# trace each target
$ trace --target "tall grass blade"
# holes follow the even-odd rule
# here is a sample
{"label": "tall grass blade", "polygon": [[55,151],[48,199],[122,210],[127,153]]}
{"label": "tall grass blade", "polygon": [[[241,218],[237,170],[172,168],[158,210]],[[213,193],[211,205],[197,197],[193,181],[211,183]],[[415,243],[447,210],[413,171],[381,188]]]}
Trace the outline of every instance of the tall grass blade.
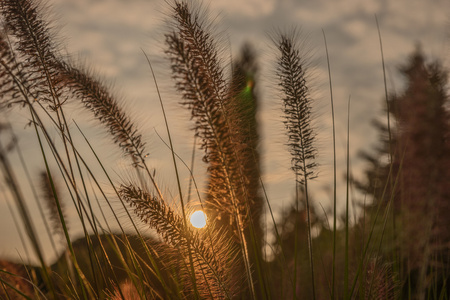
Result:
{"label": "tall grass blade", "polygon": [[336,235],[337,231],[337,178],[337,173],[336,144],[335,121],[334,102],[331,71],[329,55],[328,51],[328,47],[325,32],[322,28],[322,32],[324,40],[327,61],[327,65],[329,81],[329,85],[331,106],[332,125],[333,137],[333,256],[332,279],[332,293],[331,298],[335,300],[335,288],[336,266],[336,249],[337,239]]}

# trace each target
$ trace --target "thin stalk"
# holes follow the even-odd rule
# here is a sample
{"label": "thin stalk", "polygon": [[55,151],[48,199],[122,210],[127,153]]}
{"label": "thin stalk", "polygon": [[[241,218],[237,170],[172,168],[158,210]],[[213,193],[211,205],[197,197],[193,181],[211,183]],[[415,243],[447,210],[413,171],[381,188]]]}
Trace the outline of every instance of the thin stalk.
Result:
{"label": "thin stalk", "polygon": [[[162,111],[167,132],[169,141],[170,148],[172,156],[172,160],[175,171],[181,206],[183,218],[184,225],[187,229],[188,227],[187,219],[183,197],[178,169],[170,131],[166,113],[165,110],[162,99],[157,82],[155,74],[152,67],[151,62],[144,50],[141,49],[147,61],[152,74],[152,75],[157,92]],[[188,234],[188,238],[187,242],[190,265],[192,277],[194,292],[197,299],[199,295],[197,288],[194,266],[193,261],[191,250],[191,244],[190,237]]]}
{"label": "thin stalk", "polygon": [[383,47],[381,33],[377,16],[375,13],[375,18],[377,29],[379,41],[380,49],[381,59],[383,74],[383,79],[385,96],[386,106],[386,113],[388,130],[389,142],[389,163],[392,163],[392,157],[393,155],[391,147],[391,139],[392,141],[390,122],[390,110],[388,93],[387,86],[387,80],[385,64]]}
{"label": "thin stalk", "polygon": [[350,157],[349,153],[350,149],[350,110],[351,98],[349,95],[348,104],[347,129],[347,156],[346,187],[346,206],[345,229],[345,259],[344,282],[344,299],[348,299],[348,292],[349,270],[349,195],[350,173]]}
{"label": "thin stalk", "polygon": [[293,295],[294,299],[297,299],[297,294],[296,290],[297,284],[297,276],[298,254],[298,225],[299,221],[297,217],[298,216],[299,208],[299,185],[298,180],[296,174],[295,185],[295,216],[296,216],[295,220],[294,233],[295,233],[294,238],[294,268],[293,291]]}
{"label": "thin stalk", "polygon": [[[324,276],[325,276],[328,287],[328,291],[331,299],[331,283],[330,278],[329,278],[327,273],[325,271]],[[319,204],[321,207],[324,214],[325,218],[327,222],[328,229],[331,229],[331,227],[329,223],[328,216],[322,204],[320,202]],[[322,256],[320,256],[322,264],[323,270],[325,270],[325,266],[324,261]],[[318,245],[319,251],[319,253],[323,253],[320,246],[320,242]]]}
{"label": "thin stalk", "polygon": [[[385,97],[386,107],[387,127],[388,131],[389,163],[391,165],[393,161],[392,138],[390,117],[390,109],[388,92],[387,85],[387,80],[385,63],[381,32],[378,19],[376,14],[374,15],[376,23],[380,49],[382,69],[383,71],[383,80]],[[397,240],[396,219],[396,215],[393,209],[392,217],[393,239],[395,245]],[[402,261],[400,256],[401,251],[394,251],[393,255],[398,256],[393,258],[395,268],[399,269],[398,262]],[[392,178],[389,183],[391,190],[393,187]]]}
{"label": "thin stalk", "polygon": [[306,174],[304,177],[305,182],[304,183],[304,193],[306,201],[307,216],[308,232],[308,244],[309,248],[310,264],[312,280],[311,280],[313,296],[313,299],[316,299],[316,292],[315,288],[314,271],[313,252],[313,248],[311,232],[311,224],[310,209],[310,205],[308,193],[308,183],[307,185],[308,180]]}
{"label": "thin stalk", "polygon": [[198,137],[194,136],[193,149],[192,148],[191,163],[190,168],[188,168],[191,174],[189,182],[188,191],[187,196],[188,194],[187,203],[189,203],[191,195],[192,188],[192,184],[194,179],[193,175],[195,158],[196,142],[197,138]]}
{"label": "thin stalk", "polygon": [[[275,234],[276,236],[277,242],[281,250],[281,253],[283,268],[287,269],[286,255],[285,254],[283,249],[281,240],[281,236],[279,232],[278,227],[276,223],[271,205],[269,201],[266,189],[261,177],[260,176],[260,181],[262,190],[267,204],[272,221],[274,225]],[[290,273],[288,271],[288,277],[292,285],[294,283],[293,279]]]}
{"label": "thin stalk", "polygon": [[337,218],[337,178],[336,141],[335,124],[334,101],[333,95],[332,82],[330,62],[327,43],[326,36],[324,30],[322,30],[325,46],[327,60],[327,64],[329,80],[329,84],[331,105],[332,124],[333,140],[333,187],[334,191],[333,198],[333,210],[334,208],[333,217],[333,256],[332,279],[332,292],[331,299],[335,300],[335,280],[336,258],[336,246]]}

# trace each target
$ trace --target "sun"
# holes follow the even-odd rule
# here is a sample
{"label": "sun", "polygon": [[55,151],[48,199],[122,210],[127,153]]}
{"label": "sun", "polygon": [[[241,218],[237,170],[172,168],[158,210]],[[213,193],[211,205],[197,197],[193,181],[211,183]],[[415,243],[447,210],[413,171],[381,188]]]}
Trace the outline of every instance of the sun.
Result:
{"label": "sun", "polygon": [[196,228],[202,228],[206,226],[206,222],[207,218],[206,214],[202,211],[200,210],[193,212],[190,218],[190,221],[193,227],[194,226]]}

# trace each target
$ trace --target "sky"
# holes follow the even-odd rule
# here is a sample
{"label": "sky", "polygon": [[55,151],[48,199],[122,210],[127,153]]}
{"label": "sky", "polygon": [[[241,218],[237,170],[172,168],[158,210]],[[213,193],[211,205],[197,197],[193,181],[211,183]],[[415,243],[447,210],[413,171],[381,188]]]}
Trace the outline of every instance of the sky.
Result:
{"label": "sky", "polygon": [[[342,178],[345,174],[347,133],[347,104],[351,98],[350,125],[350,152],[352,173],[360,179],[366,164],[358,158],[359,151],[370,151],[377,143],[377,133],[371,124],[374,119],[383,117],[384,89],[381,55],[375,16],[379,21],[387,73],[387,87],[390,92],[401,91],[402,81],[396,70],[420,42],[423,51],[429,58],[437,59],[450,68],[450,7],[447,0],[345,0],[337,1],[315,0],[217,0],[203,2],[214,25],[214,29],[221,42],[224,67],[229,70],[230,58],[237,56],[243,43],[250,43],[256,51],[261,66],[256,88],[261,102],[258,118],[260,124],[263,179],[270,203],[276,214],[291,204],[294,196],[294,177],[291,170],[282,120],[281,102],[275,81],[274,60],[276,53],[269,36],[277,30],[290,30],[295,27],[299,29],[301,39],[307,46],[310,64],[310,84],[314,101],[313,108],[319,155],[319,176],[310,186],[317,209],[322,205],[329,216],[332,212],[333,161],[329,81],[323,31],[326,36],[329,54],[336,119],[337,159],[339,184],[337,193],[341,210],[346,196]],[[144,134],[149,154],[148,162],[157,171],[157,176],[169,193],[176,194],[173,170],[168,150],[156,133],[167,138],[155,87],[143,51],[147,53],[155,68],[177,153],[189,163],[193,142],[189,112],[178,104],[180,99],[174,90],[164,53],[164,34],[168,29],[168,4],[162,0],[48,0],[56,36],[61,40],[63,50],[91,68],[121,97],[124,106]],[[107,140],[105,131],[99,130],[96,122],[79,108],[71,115],[97,144],[104,159],[112,164],[110,171],[120,177],[128,164]],[[23,256],[24,251],[5,201],[0,201],[0,255]],[[23,130],[28,120],[25,111],[19,111],[13,121],[32,173],[38,172],[42,162],[33,151],[33,134],[30,128]],[[202,182],[204,170],[201,160],[201,151],[197,150],[194,175]],[[357,202],[363,198],[354,190],[352,199]],[[76,235],[80,233],[75,224],[70,233]],[[37,228],[43,229],[40,219],[36,217]],[[48,246],[48,241],[43,240],[44,247]]]}

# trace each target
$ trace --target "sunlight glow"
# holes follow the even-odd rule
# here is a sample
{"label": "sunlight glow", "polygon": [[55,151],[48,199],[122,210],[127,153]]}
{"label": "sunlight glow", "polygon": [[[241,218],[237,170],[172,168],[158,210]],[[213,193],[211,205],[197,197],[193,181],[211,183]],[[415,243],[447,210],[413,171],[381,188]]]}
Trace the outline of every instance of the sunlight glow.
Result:
{"label": "sunlight glow", "polygon": [[190,218],[190,221],[193,227],[194,226],[196,228],[202,228],[206,226],[206,222],[207,218],[206,214],[202,211],[200,210],[193,212]]}

